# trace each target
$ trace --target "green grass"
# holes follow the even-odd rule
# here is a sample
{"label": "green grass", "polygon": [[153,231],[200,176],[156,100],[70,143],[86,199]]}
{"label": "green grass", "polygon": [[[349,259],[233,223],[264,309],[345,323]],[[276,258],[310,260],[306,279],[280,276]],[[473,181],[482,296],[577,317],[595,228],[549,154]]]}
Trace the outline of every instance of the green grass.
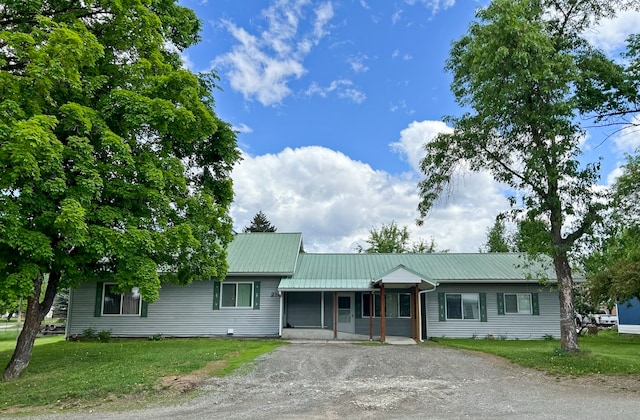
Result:
{"label": "green grass", "polygon": [[532,341],[526,340],[449,339],[441,338],[435,340],[438,344],[459,349],[475,350],[500,356],[520,365],[556,374],[577,375],[593,374],[616,375],[640,375],[640,336],[619,335],[616,331],[602,332],[597,336],[585,336],[579,338],[580,353],[574,354],[561,351],[559,340]]}
{"label": "green grass", "polygon": [[[112,339],[109,343],[65,341],[59,337],[37,338],[30,365],[19,379],[9,382],[0,382],[0,412],[17,408],[47,406],[54,407],[87,406],[97,405],[105,401],[124,399],[144,400],[162,392],[163,387],[159,385],[162,377],[181,376],[197,370],[206,376],[226,374],[284,343],[277,340],[250,340],[197,338],[187,339],[166,339],[161,341]],[[0,363],[3,369],[10,359],[13,347],[6,349],[6,341],[0,341]]]}

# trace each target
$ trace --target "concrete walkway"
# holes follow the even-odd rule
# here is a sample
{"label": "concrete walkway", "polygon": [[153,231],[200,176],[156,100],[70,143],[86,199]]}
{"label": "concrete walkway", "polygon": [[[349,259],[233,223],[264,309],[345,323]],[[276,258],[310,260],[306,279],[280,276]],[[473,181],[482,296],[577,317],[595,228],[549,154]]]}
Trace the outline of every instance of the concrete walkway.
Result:
{"label": "concrete walkway", "polygon": [[385,341],[387,344],[394,345],[413,345],[417,344],[415,340],[411,338],[407,337],[389,336],[387,336]]}

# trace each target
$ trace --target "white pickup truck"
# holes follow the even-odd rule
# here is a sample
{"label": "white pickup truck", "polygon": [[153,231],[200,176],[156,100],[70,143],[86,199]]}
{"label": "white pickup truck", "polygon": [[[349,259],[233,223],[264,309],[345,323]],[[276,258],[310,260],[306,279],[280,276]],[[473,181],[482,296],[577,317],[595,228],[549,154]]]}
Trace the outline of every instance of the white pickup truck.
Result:
{"label": "white pickup truck", "polygon": [[618,321],[618,317],[616,315],[612,315],[603,310],[600,310],[595,313],[591,315],[592,318],[595,324],[601,326],[599,325],[608,326],[613,326],[617,325]]}
{"label": "white pickup truck", "polygon": [[594,313],[584,315],[582,314],[576,314],[576,323],[577,327],[585,327],[589,325],[604,326],[613,326],[617,325],[618,321],[618,317],[614,315],[609,314],[604,310],[599,310]]}

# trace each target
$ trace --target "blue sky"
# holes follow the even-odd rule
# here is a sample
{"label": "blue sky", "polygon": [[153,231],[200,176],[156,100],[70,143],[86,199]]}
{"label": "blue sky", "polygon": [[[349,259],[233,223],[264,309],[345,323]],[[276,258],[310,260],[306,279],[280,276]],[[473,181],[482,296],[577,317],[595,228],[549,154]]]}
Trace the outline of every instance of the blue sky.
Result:
{"label": "blue sky", "polygon": [[[368,236],[369,229],[395,221],[411,230],[413,240],[434,238],[439,247],[456,252],[476,252],[485,240],[486,232],[498,212],[507,209],[503,188],[484,173],[462,176],[451,196],[441,202],[422,227],[415,226],[419,172],[420,146],[446,128],[442,116],[461,112],[448,88],[452,77],[443,70],[451,43],[465,33],[477,9],[488,2],[477,0],[353,0],[331,1],[293,0],[264,1],[244,0],[182,0],[182,4],[195,10],[203,22],[202,42],[184,52],[185,65],[193,71],[216,71],[222,91],[215,92],[217,114],[239,130],[238,141],[245,157],[233,172],[236,198],[231,212],[238,231],[261,209],[280,231],[302,231],[306,249],[312,252],[348,252]],[[606,133],[592,131],[583,143],[586,161],[604,156],[603,186],[609,182],[626,153],[640,144],[636,133],[617,133],[601,144]],[[607,22],[589,34],[593,43],[616,57],[627,35],[636,29],[640,14],[627,12],[613,22]]]}

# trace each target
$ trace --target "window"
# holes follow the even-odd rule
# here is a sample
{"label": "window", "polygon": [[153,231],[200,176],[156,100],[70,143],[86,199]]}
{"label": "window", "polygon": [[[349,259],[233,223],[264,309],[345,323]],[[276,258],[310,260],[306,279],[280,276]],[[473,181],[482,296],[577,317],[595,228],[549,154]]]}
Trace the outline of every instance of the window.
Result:
{"label": "window", "polygon": [[532,314],[532,305],[531,294],[527,293],[524,294],[506,293],[504,295],[504,305],[505,313],[510,314]]}
{"label": "window", "polygon": [[445,298],[446,302],[446,319],[476,320],[480,319],[479,302],[479,295],[471,293],[451,294],[447,293]]}
{"label": "window", "polygon": [[[411,315],[411,301],[409,293],[385,293],[385,317],[390,318],[409,318]],[[370,316],[370,302],[368,293],[362,293],[362,317],[366,318]],[[374,311],[373,317],[380,317],[381,311],[381,301],[379,293],[373,293]]]}
{"label": "window", "polygon": [[253,290],[253,283],[232,283],[222,282],[221,303],[221,307],[230,307],[249,308],[253,306],[252,302]]}
{"label": "window", "polygon": [[103,293],[102,315],[141,315],[141,298],[136,287],[132,291],[128,291],[124,293],[117,293],[116,290],[117,284],[104,284]]}

